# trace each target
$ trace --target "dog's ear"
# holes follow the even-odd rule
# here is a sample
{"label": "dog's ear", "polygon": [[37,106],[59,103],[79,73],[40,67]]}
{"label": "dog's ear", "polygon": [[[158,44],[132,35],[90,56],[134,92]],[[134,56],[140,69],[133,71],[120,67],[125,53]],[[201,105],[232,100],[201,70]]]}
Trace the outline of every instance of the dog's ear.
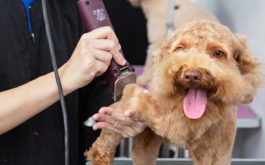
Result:
{"label": "dog's ear", "polygon": [[247,104],[251,103],[256,92],[257,87],[261,84],[261,79],[260,66],[261,64],[257,62],[257,57],[255,57],[249,49],[247,44],[247,40],[245,36],[237,34],[235,34],[236,39],[237,39],[239,44],[239,48],[236,52],[235,56],[234,56],[237,63],[240,71],[249,87],[249,90],[248,90],[243,98],[244,98],[242,101],[243,104]]}
{"label": "dog's ear", "polygon": [[236,52],[235,57],[236,62],[237,60],[238,66],[242,74],[245,75],[251,73],[256,70],[259,65],[259,62],[258,64],[257,59],[252,53],[249,49],[247,44],[247,40],[245,36],[237,34],[235,34],[236,37],[239,43],[239,48]]}

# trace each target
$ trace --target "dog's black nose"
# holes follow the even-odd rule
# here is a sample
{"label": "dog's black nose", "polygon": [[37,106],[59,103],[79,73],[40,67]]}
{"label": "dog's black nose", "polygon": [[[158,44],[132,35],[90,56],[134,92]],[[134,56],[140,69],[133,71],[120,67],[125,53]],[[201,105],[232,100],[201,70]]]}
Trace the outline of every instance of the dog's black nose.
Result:
{"label": "dog's black nose", "polygon": [[202,73],[200,71],[196,70],[186,70],[184,73],[184,78],[187,83],[193,83],[191,84],[195,83],[195,84],[200,82],[202,78]]}

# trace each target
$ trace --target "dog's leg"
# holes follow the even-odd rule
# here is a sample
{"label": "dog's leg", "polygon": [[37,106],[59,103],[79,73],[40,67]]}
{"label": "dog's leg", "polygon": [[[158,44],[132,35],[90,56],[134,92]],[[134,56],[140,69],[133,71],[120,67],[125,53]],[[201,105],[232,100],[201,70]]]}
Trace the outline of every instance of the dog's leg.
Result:
{"label": "dog's leg", "polygon": [[159,149],[163,139],[159,136],[154,133],[150,128],[146,128],[141,134],[137,135],[133,149],[133,159],[134,165],[155,165],[157,154],[158,156]]}
{"label": "dog's leg", "polygon": [[194,155],[193,158],[194,165],[228,165],[232,164],[230,162],[231,156],[231,152],[229,151],[226,153],[221,153],[223,154],[217,153],[212,153],[208,150],[207,152],[207,149],[205,149],[200,151],[204,153],[205,154],[200,154],[199,158],[198,156],[197,158],[198,154],[197,154],[196,158]]}
{"label": "dog's leg", "polygon": [[93,144],[91,149],[84,154],[87,158],[87,160],[91,162],[91,165],[112,165],[113,159],[114,161],[114,156],[116,149],[117,146],[122,138],[120,135],[108,130],[104,129],[103,129],[100,135],[97,139]]}

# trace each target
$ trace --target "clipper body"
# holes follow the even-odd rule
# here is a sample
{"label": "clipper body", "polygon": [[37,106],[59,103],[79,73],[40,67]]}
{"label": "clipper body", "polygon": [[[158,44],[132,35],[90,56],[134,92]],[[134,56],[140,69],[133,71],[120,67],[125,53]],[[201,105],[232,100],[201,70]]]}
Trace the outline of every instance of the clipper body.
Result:
{"label": "clipper body", "polygon": [[[77,3],[83,21],[88,32],[95,29],[99,27],[108,26],[113,27],[111,23],[106,9],[102,0],[79,0]],[[125,86],[130,83],[136,83],[136,74],[135,74],[133,66],[131,66],[128,62],[123,66],[118,65],[114,60],[112,60],[110,65],[106,73],[105,72],[105,77],[113,93],[114,97],[114,101],[118,101],[121,97],[122,96],[122,92]],[[121,53],[123,52],[120,49]]]}

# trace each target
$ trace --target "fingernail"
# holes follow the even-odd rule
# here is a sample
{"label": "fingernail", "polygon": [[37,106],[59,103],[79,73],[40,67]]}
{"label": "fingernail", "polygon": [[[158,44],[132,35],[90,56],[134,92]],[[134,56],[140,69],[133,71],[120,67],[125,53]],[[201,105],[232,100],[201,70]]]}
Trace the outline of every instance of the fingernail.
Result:
{"label": "fingernail", "polygon": [[108,111],[109,110],[105,109],[100,112],[103,114],[108,114]]}
{"label": "fingernail", "polygon": [[95,132],[97,130],[97,128],[93,126],[94,127],[92,127]]}
{"label": "fingernail", "polygon": [[93,119],[96,120],[98,119],[98,115],[96,113],[94,116],[93,114]]}
{"label": "fingernail", "polygon": [[105,108],[101,108],[99,111],[99,113],[104,113],[105,112]]}
{"label": "fingernail", "polygon": [[126,64],[126,60],[121,56],[120,55],[119,60],[121,65],[125,65]]}
{"label": "fingernail", "polygon": [[126,61],[121,52],[121,49],[118,49],[116,52],[116,53],[118,56],[118,61],[120,65],[125,65],[126,63]]}

